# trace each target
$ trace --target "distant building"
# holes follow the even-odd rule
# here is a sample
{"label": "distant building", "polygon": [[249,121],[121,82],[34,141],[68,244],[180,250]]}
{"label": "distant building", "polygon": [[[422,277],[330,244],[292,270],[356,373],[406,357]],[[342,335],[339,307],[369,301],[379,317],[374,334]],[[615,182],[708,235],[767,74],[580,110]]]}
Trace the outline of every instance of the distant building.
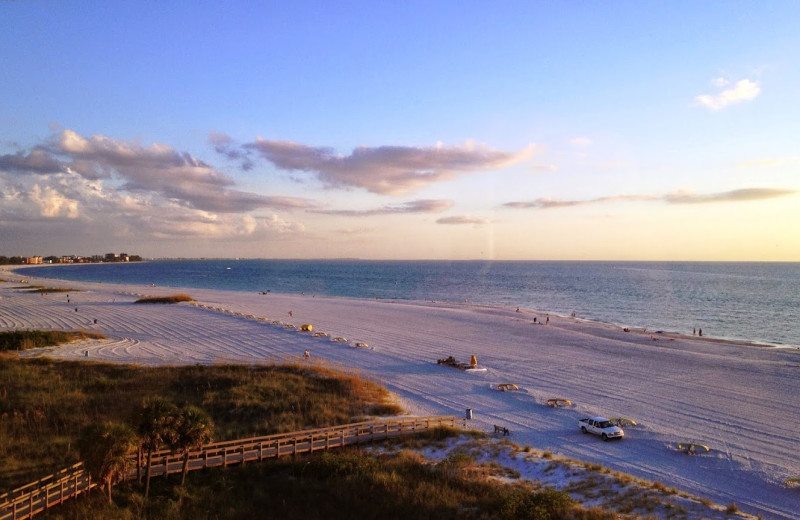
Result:
{"label": "distant building", "polygon": [[31,257],[27,257],[26,259],[26,263],[29,264],[42,264],[44,259],[40,256],[33,256]]}

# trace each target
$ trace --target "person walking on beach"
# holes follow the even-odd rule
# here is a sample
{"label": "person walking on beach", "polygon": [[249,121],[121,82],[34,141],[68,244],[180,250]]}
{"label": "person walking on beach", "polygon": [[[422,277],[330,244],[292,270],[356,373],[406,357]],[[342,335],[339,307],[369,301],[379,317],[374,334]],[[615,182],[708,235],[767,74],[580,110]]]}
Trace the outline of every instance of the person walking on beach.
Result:
{"label": "person walking on beach", "polygon": [[310,353],[308,349],[307,348],[304,352],[304,358],[305,360],[309,360],[310,358]]}

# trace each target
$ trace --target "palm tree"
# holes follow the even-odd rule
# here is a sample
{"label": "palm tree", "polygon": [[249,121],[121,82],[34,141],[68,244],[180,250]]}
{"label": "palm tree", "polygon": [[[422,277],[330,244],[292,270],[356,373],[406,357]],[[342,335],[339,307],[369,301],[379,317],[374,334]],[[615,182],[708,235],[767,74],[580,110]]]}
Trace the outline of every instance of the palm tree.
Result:
{"label": "palm tree", "polygon": [[163,397],[156,396],[144,399],[138,413],[137,431],[142,449],[147,451],[146,483],[144,497],[146,501],[149,495],[152,458],[152,453],[165,445],[174,434],[174,426],[176,411],[176,406]]}
{"label": "palm tree", "polygon": [[109,505],[113,503],[111,492],[113,484],[123,480],[127,473],[131,460],[129,456],[136,444],[136,435],[128,425],[117,423],[108,422],[100,424],[94,424],[84,429],[78,443],[79,452],[86,468],[93,479],[105,483]]}
{"label": "palm tree", "polygon": [[181,484],[183,488],[188,470],[189,455],[191,450],[199,448],[205,444],[211,442],[214,428],[213,422],[206,412],[200,408],[195,406],[188,406],[178,411],[176,418],[173,438],[169,441],[170,448],[183,454],[183,462]]}

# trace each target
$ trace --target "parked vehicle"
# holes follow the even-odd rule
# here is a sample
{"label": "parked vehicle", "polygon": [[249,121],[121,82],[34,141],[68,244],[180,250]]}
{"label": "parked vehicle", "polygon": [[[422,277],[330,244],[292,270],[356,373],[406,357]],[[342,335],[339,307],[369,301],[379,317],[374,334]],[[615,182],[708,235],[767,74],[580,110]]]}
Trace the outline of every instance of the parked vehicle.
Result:
{"label": "parked vehicle", "polygon": [[582,433],[590,433],[601,436],[604,441],[607,441],[613,439],[622,439],[624,436],[624,431],[608,419],[603,417],[596,417],[580,419],[578,424]]}

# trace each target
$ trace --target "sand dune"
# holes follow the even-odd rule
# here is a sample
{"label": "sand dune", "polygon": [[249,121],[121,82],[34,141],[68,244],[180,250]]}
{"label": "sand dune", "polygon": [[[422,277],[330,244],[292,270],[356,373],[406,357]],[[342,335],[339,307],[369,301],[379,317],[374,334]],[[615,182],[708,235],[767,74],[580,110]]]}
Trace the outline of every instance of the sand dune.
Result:
{"label": "sand dune", "polygon": [[[398,395],[408,412],[418,414],[464,414],[467,407],[473,410],[472,426],[489,432],[495,423],[509,428],[513,441],[664,483],[720,504],[735,503],[744,511],[770,518],[800,518],[800,490],[784,487],[785,478],[800,476],[800,351],[762,347],[698,338],[624,331],[611,326],[551,315],[549,325],[534,324],[545,317],[529,311],[468,305],[317,297],[310,295],[253,294],[207,290],[122,286],[28,279],[41,285],[80,288],[80,292],[60,293],[42,295],[21,291],[16,281],[0,282],[0,330],[31,328],[101,330],[109,339],[61,346],[46,353],[52,357],[138,363],[147,365],[228,362],[259,363],[299,359],[307,348],[313,362],[323,362],[358,372],[379,382]],[[639,427],[627,429],[624,441],[606,443],[578,432],[577,419],[591,415],[622,416],[637,420]],[[198,301],[194,304],[136,305],[137,295],[163,295],[186,291]],[[436,364],[436,360],[450,355],[467,362],[473,353],[487,372],[469,373]],[[680,441],[699,442],[713,448],[709,454],[688,456],[673,448]],[[568,397],[575,405],[554,410],[544,404],[551,397]],[[306,323],[330,335],[319,337],[285,327]],[[498,392],[491,387],[504,381],[518,384],[520,392]],[[20,275],[4,274],[6,280],[18,280]],[[333,337],[346,337],[348,342],[333,342]],[[354,347],[357,342],[369,344],[369,348]]]}

